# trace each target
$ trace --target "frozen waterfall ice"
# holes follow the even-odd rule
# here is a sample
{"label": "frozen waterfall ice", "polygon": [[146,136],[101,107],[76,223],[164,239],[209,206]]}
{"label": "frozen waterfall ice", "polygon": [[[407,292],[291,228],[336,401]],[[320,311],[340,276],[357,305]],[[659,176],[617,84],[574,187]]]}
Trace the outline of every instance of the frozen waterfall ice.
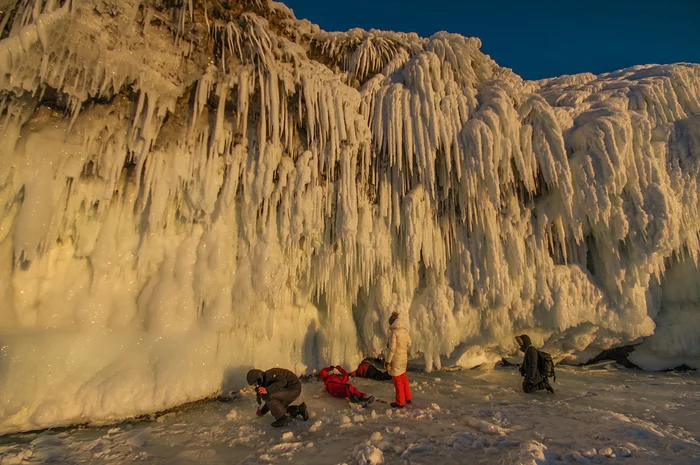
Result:
{"label": "frozen waterfall ice", "polygon": [[479,40],[442,32],[430,37],[380,31],[323,32],[281,4],[265,0],[164,2],[160,0],[0,0],[0,433],[91,421],[107,421],[163,409],[242,385],[245,369],[281,365],[303,373],[327,364],[355,364],[363,354],[376,354],[385,347],[389,313],[395,309],[409,316],[414,353],[432,370],[446,361],[470,367],[515,352],[514,334],[526,331],[560,358],[579,360],[617,344],[640,343],[634,362],[653,369],[685,364],[697,367],[700,359],[700,184],[700,65],[639,66],[598,76],[586,74],[529,82],[482,54]]}

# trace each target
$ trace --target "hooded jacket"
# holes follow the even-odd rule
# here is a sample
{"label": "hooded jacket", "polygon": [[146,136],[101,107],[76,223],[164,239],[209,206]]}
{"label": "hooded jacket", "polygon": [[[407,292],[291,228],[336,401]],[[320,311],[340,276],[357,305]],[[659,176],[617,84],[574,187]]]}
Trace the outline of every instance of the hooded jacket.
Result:
{"label": "hooded jacket", "polygon": [[525,382],[529,384],[538,384],[544,380],[539,371],[538,356],[538,350],[532,345],[530,337],[525,334],[517,337],[516,339],[520,345],[520,350],[525,353],[523,362],[520,368],[521,375],[525,377]]}
{"label": "hooded jacket", "polygon": [[250,370],[247,375],[247,380],[250,385],[256,384],[259,386],[265,387],[267,391],[266,395],[259,396],[258,403],[260,403],[260,398],[266,401],[274,397],[274,394],[281,391],[297,391],[301,392],[302,387],[299,378],[291,371],[281,368],[274,368],[264,372],[256,369]]}
{"label": "hooded jacket", "polygon": [[408,349],[411,345],[411,341],[408,329],[402,317],[398,317],[390,326],[389,354],[385,361],[391,364],[389,372],[390,376],[399,376],[406,372],[408,356],[407,357]]}

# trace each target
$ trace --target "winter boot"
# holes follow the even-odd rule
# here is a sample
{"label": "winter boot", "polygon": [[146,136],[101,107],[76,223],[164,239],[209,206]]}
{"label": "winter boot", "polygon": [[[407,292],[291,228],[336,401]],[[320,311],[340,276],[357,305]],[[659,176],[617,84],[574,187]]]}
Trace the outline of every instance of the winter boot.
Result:
{"label": "winter boot", "polygon": [[364,407],[365,406],[372,404],[374,401],[375,400],[373,396],[365,396],[361,398],[360,397],[360,401],[364,403]]}
{"label": "winter boot", "polygon": [[408,405],[412,404],[412,400],[407,400],[406,403]]}
{"label": "winter boot", "polygon": [[304,403],[305,402],[301,403],[298,410],[298,414],[302,416],[303,421],[308,421],[309,417],[309,415],[306,404]]}
{"label": "winter boot", "polygon": [[400,405],[394,402],[393,402],[390,404],[392,408],[397,408],[401,409],[404,408],[404,405]]}
{"label": "winter boot", "polygon": [[284,416],[278,419],[271,423],[272,428],[273,427],[280,427],[285,426],[292,422],[292,418],[288,415],[284,415]]}

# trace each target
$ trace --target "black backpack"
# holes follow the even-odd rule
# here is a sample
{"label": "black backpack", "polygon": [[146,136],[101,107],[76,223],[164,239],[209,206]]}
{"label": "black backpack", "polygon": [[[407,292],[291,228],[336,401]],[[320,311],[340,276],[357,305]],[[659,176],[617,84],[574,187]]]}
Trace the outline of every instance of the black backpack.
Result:
{"label": "black backpack", "polygon": [[552,358],[550,354],[542,351],[538,351],[538,369],[541,375],[545,378],[552,378],[553,381],[556,381],[556,376],[554,368],[554,363]]}

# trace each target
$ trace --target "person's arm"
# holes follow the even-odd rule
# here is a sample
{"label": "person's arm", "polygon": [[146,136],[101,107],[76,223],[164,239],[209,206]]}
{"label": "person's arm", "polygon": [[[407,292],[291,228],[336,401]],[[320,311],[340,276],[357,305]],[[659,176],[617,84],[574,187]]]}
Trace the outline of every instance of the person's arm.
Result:
{"label": "person's arm", "polygon": [[321,370],[320,373],[321,380],[325,380],[327,378],[328,374],[328,372],[332,370],[334,368],[332,367],[326,367]]}
{"label": "person's arm", "polygon": [[347,383],[349,379],[348,373],[339,365],[335,367],[341,374],[343,376],[342,381],[343,383]]}
{"label": "person's arm", "polygon": [[266,400],[268,400],[270,395],[274,393],[282,390],[288,384],[288,380],[285,376],[278,373],[273,375],[273,381],[263,387],[265,388],[266,392],[262,397]]}
{"label": "person's arm", "polygon": [[389,344],[389,353],[387,357],[386,362],[387,364],[391,364],[395,355],[396,351],[397,341],[397,337],[395,332],[392,332],[392,333]]}

